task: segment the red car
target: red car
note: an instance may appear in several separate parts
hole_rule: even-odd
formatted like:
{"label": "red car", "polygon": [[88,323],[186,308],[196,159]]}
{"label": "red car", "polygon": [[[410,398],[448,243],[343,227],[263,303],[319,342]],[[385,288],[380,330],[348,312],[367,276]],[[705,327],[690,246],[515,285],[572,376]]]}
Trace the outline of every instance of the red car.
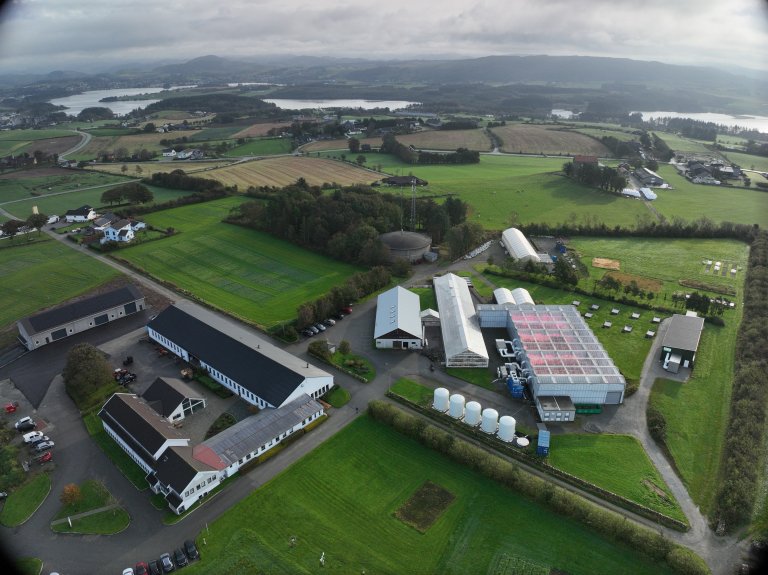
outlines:
{"label": "red car", "polygon": [[341,309],[341,312],[347,315],[351,314],[352,312],[352,307],[348,306]]}
{"label": "red car", "polygon": [[134,571],[135,575],[149,575],[149,568],[146,562],[140,562],[135,565]]}
{"label": "red car", "polygon": [[52,460],[52,452],[48,451],[36,458],[35,459],[36,462],[42,465],[43,464],[47,462]]}

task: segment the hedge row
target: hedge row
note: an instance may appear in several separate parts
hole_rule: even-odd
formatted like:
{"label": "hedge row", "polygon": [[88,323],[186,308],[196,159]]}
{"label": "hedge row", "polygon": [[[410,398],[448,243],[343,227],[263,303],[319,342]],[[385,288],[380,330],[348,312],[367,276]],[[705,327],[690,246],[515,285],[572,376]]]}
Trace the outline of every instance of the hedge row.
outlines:
{"label": "hedge row", "polygon": [[429,423],[422,418],[410,414],[382,400],[374,400],[368,404],[368,412],[375,419],[414,439],[429,448],[444,454],[455,461],[468,467],[561,515],[569,517],[593,529],[607,539],[624,544],[639,550],[654,560],[663,561],[676,572],[687,575],[705,574],[710,572],[703,560],[690,550],[673,543],[662,535],[635,523],[620,515],[603,509],[568,491],[524,471],[507,461],[465,441]]}
{"label": "hedge row", "polygon": [[513,448],[495,437],[460,423],[446,415],[429,408],[426,408],[390,392],[389,396],[436,421],[489,446],[493,449],[518,460],[545,473],[599,497],[604,500],[665,526],[683,532],[689,531],[689,525],[596,485],[581,478],[547,464],[540,457],[534,456],[522,450]]}

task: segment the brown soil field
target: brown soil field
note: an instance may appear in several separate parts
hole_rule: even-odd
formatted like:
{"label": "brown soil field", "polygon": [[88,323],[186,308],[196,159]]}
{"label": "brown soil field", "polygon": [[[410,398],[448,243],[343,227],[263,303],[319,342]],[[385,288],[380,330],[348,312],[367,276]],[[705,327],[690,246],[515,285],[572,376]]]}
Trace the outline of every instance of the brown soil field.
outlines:
{"label": "brown soil field", "polygon": [[266,136],[269,130],[276,128],[284,128],[292,125],[288,122],[271,122],[269,123],[260,123],[254,124],[232,135],[232,139],[251,137],[257,137]]}
{"label": "brown soil field", "polygon": [[207,171],[205,177],[216,179],[227,185],[237,185],[239,189],[244,191],[251,186],[276,186],[280,187],[291,184],[302,177],[311,185],[320,185],[324,183],[335,183],[345,185],[360,183],[370,183],[378,179],[376,174],[349,164],[326,159],[290,156],[285,156],[239,163],[226,167]]}
{"label": "brown soil field", "polygon": [[608,271],[606,274],[621,282],[624,285],[628,285],[633,281],[635,281],[640,289],[647,291],[659,292],[662,289],[663,285],[662,281],[650,278],[614,271]]}
{"label": "brown soil field", "polygon": [[115,136],[96,136],[91,139],[87,146],[79,150],[76,157],[90,157],[95,158],[106,151],[115,149],[115,142],[121,137]]}
{"label": "brown soil field", "polygon": [[[460,147],[483,152],[492,150],[491,140],[482,128],[475,130],[460,130],[440,131],[432,130],[397,136],[397,140],[405,145],[412,145],[419,149],[453,151]],[[347,149],[347,140],[314,141],[301,149],[306,152]],[[381,146],[381,138],[364,138],[360,139],[361,144],[368,144],[375,148]]]}
{"label": "brown soil field", "polygon": [[562,131],[539,125],[512,124],[491,129],[503,142],[501,151],[508,153],[561,154],[568,156],[579,154],[605,156],[610,152],[599,142],[585,135],[569,131]]}
{"label": "brown soil field", "polygon": [[37,149],[47,154],[59,154],[68,150],[77,144],[81,140],[80,136],[75,135],[49,139],[37,140],[28,144],[18,152],[27,152],[33,154]]}
{"label": "brown soil field", "polygon": [[[135,162],[126,163],[128,170],[127,175],[135,175],[135,166],[140,166],[142,169],[141,177],[150,177],[153,173],[170,172],[177,169],[181,169],[188,174],[193,174],[213,169],[222,166],[226,166],[230,162],[222,161],[198,162],[190,163],[182,161],[160,161],[156,162]],[[117,163],[99,164],[86,168],[90,170],[115,174],[122,174],[122,163],[116,162]]]}
{"label": "brown soil field", "polygon": [[620,261],[606,258],[592,258],[592,266],[596,268],[606,269],[613,270],[620,270]]}

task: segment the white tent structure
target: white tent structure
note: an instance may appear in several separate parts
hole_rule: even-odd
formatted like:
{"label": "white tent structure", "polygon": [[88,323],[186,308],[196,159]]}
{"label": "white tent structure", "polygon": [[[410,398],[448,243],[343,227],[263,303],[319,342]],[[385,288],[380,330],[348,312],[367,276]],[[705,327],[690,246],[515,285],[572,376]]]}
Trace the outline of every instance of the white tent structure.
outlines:
{"label": "white tent structure", "polygon": [[502,242],[509,255],[516,260],[539,262],[541,261],[536,251],[521,231],[516,228],[508,228],[502,234]]}
{"label": "white tent structure", "polygon": [[506,305],[529,304],[534,305],[534,301],[527,289],[523,288],[516,288],[510,291],[508,288],[501,287],[494,290],[494,297],[498,305]]}
{"label": "white tent structure", "polygon": [[447,367],[487,367],[489,363],[489,357],[480,328],[479,323],[467,284],[465,279],[449,273],[441,277],[434,277],[434,286],[440,317],[442,335]]}
{"label": "white tent structure", "polygon": [[378,295],[374,336],[376,348],[399,349],[422,349],[423,331],[420,313],[420,300],[418,294],[398,286]]}

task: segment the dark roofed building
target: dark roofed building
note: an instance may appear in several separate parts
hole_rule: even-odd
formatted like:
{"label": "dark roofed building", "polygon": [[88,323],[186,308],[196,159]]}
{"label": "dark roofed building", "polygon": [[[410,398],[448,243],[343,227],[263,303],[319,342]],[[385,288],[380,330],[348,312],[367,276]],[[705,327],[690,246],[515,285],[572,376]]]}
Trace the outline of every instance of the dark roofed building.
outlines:
{"label": "dark roofed building", "polygon": [[154,492],[164,494],[169,506],[175,513],[180,514],[215,488],[220,482],[218,472],[207,465],[195,459],[192,455],[192,448],[184,446],[167,448],[156,463],[154,472],[149,475],[148,479]]}
{"label": "dark roofed building", "polygon": [[97,215],[91,206],[85,205],[78,208],[69,210],[65,214],[65,219],[68,223],[79,222],[84,222],[95,219]]}
{"label": "dark roofed building", "polygon": [[179,379],[158,377],[142,395],[143,399],[157,412],[170,421],[180,420],[200,409],[204,408],[206,404],[204,396]]}
{"label": "dark roofed building", "polygon": [[704,325],[704,318],[693,315],[683,315],[675,314],[671,319],[666,333],[663,338],[660,356],[664,369],[677,374],[680,366],[693,368],[697,351]]}
{"label": "dark roofed building", "polygon": [[128,285],[121,288],[72,302],[28,317],[18,321],[19,339],[27,349],[32,350],[52,342],[144,310],[145,304],[143,295],[134,285]]}

